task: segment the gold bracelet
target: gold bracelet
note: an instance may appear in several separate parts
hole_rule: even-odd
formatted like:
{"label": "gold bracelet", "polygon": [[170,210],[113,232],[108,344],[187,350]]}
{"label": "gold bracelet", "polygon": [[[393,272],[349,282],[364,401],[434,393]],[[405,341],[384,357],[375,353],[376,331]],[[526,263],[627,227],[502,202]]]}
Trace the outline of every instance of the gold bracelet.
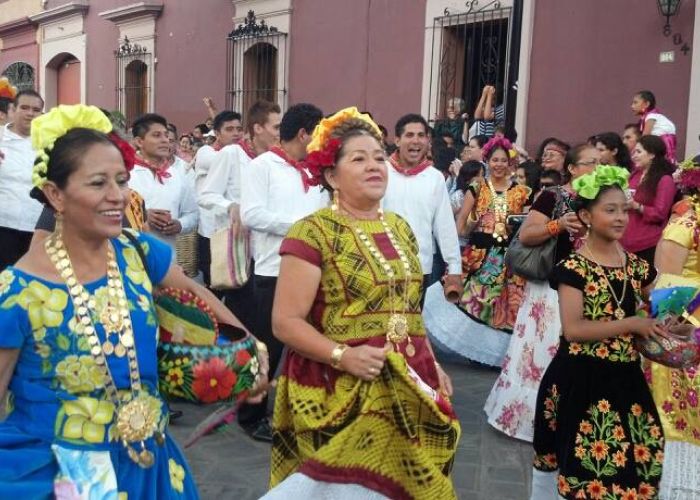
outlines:
{"label": "gold bracelet", "polygon": [[334,348],[331,353],[331,360],[330,365],[335,369],[340,369],[340,365],[341,359],[344,353],[349,347],[348,345],[344,344],[337,344]]}

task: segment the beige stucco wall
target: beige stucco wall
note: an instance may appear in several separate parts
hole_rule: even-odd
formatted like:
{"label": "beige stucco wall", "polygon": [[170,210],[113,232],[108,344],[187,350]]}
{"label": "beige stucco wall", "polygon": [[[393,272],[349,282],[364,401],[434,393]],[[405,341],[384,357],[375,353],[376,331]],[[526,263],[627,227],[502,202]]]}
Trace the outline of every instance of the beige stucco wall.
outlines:
{"label": "beige stucco wall", "polygon": [[0,24],[2,24],[20,18],[34,15],[43,11],[42,4],[42,0],[0,0]]}

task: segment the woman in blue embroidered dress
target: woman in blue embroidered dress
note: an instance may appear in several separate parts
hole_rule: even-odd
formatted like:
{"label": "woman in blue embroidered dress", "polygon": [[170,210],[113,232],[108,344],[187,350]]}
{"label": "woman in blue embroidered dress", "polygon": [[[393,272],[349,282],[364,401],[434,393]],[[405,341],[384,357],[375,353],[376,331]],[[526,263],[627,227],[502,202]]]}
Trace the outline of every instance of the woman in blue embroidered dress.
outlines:
{"label": "woman in blue embroidered dress", "polygon": [[33,121],[32,140],[39,153],[35,167],[33,196],[52,205],[58,215],[56,231],[41,245],[36,245],[12,267],[0,274],[0,400],[8,400],[6,420],[0,424],[0,490],[2,497],[140,499],[199,498],[185,458],[166,430],[168,411],[158,393],[156,356],[157,328],[152,290],[159,285],[186,289],[206,300],[219,320],[243,328],[236,318],[207,291],[184,276],[178,267],[171,265],[171,247],[148,235],[132,232],[144,257],[122,232],[121,221],[128,198],[126,155],[105,135],[112,125],[96,107],[62,106]]}

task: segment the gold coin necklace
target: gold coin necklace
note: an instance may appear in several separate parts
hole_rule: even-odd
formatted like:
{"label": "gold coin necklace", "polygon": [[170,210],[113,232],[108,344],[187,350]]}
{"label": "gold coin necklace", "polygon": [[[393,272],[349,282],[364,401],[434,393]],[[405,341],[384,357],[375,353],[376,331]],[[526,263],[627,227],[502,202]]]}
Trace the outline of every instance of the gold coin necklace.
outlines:
{"label": "gold coin necklace", "polygon": [[487,184],[491,194],[495,220],[493,236],[497,242],[501,243],[507,239],[507,233],[506,222],[508,213],[507,194],[507,188],[503,192],[499,194],[490,180],[488,180]]}
{"label": "gold coin necklace", "polygon": [[622,292],[620,299],[619,300],[607,276],[605,268],[601,265],[594,255],[586,240],[585,247],[590,256],[592,261],[597,265],[614,300],[617,306],[613,314],[617,320],[621,320],[625,318],[626,314],[622,306],[622,302],[624,299],[626,292],[628,278],[627,271],[627,264],[623,253],[622,255],[618,247],[617,251],[621,259],[624,277]]}
{"label": "gold coin necklace", "polygon": [[389,298],[391,306],[391,313],[387,325],[386,340],[398,351],[398,345],[406,341],[405,354],[412,358],[416,352],[408,331],[408,320],[406,314],[408,299],[408,291],[411,279],[410,264],[407,256],[403,249],[399,246],[391,228],[384,218],[383,211],[379,208],[378,212],[380,221],[390,242],[397,253],[404,269],[404,276],[402,306],[401,312],[397,312],[396,308],[395,291],[396,282],[395,273],[387,260],[370,238],[358,225],[354,227],[354,231],[370,253],[378,262],[388,276]]}
{"label": "gold coin necklace", "polygon": [[[147,395],[141,393],[142,388],[135,346],[133,328],[122,278],[111,242],[108,246],[108,286],[109,304],[101,314],[95,314],[95,301],[77,279],[68,254],[60,235],[54,233],[45,241],[45,249],[49,257],[66,284],[74,306],[74,311],[77,322],[76,333],[86,338],[93,360],[101,372],[107,396],[115,406],[116,436],[126,448],[129,458],[143,468],[151,467],[154,463],[154,454],[146,448],[144,441],[155,435],[156,441],[163,442],[164,436],[157,431],[159,410],[152,406]],[[127,357],[129,372],[131,393],[129,398],[120,398],[116,385],[105,356],[110,356],[110,345],[116,357]],[[100,342],[93,320],[93,314],[101,320],[106,320],[105,331],[105,342]],[[110,334],[118,334],[119,340],[116,346],[108,340]],[[133,447],[140,442],[140,452]]]}

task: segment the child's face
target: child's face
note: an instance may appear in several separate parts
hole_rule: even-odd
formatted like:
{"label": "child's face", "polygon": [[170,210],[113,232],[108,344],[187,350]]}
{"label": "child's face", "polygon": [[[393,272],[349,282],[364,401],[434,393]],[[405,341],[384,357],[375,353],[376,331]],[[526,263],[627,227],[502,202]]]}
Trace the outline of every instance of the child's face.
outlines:
{"label": "child's face", "polygon": [[520,167],[516,169],[516,181],[518,185],[526,185],[527,180],[524,168]]}
{"label": "child's face", "polygon": [[601,238],[611,241],[615,241],[622,238],[628,222],[628,201],[624,192],[620,189],[609,189],[601,195],[595,204],[588,210],[581,211],[583,222],[591,225],[591,231]]}
{"label": "child's face", "polygon": [[632,101],[631,107],[632,111],[636,114],[643,114],[646,110],[648,108],[649,102],[644,99],[639,95],[635,95]]}

